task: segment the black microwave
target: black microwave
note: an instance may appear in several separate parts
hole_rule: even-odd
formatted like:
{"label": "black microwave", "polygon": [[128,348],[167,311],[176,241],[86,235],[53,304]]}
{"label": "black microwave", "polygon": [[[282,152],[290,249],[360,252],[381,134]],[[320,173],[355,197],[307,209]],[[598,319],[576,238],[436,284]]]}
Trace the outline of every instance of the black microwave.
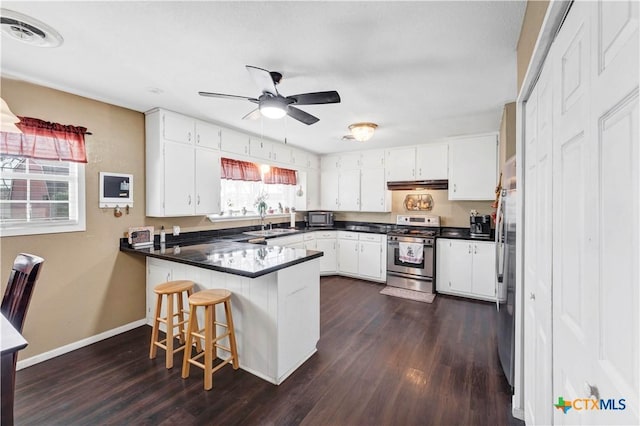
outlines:
{"label": "black microwave", "polygon": [[307,213],[308,219],[308,227],[330,227],[334,225],[334,213],[327,211],[310,211]]}

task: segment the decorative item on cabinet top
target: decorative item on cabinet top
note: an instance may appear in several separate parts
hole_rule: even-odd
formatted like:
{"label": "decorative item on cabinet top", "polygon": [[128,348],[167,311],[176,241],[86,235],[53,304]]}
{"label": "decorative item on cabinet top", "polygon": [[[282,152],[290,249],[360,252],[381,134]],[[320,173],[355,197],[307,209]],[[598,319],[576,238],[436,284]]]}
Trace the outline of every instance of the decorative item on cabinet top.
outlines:
{"label": "decorative item on cabinet top", "polygon": [[404,201],[404,206],[407,211],[431,211],[433,207],[433,197],[429,194],[407,194]]}

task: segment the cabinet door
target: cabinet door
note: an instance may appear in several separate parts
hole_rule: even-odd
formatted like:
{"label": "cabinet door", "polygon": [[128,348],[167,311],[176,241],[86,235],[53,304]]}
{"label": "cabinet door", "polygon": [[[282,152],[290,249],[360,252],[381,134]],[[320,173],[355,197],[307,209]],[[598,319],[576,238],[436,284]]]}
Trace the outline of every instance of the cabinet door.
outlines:
{"label": "cabinet door", "polygon": [[272,144],[271,142],[267,142],[260,138],[251,138],[249,144],[249,153],[253,158],[265,160],[271,160],[271,148]]}
{"label": "cabinet door", "polygon": [[417,170],[416,175],[417,179],[425,180],[432,179],[448,179],[448,144],[442,143],[430,144],[418,146],[416,150],[416,166]]}
{"label": "cabinet door", "polygon": [[320,273],[335,273],[337,268],[336,266],[337,252],[336,246],[338,241],[334,238],[332,239],[322,239],[316,240],[316,250],[324,252],[324,255],[320,259]]}
{"label": "cabinet door", "polygon": [[195,213],[204,215],[209,214],[220,213],[221,209],[220,180],[220,155],[218,151],[206,149],[196,149],[195,168]]}
{"label": "cabinet door", "polygon": [[362,152],[360,163],[360,168],[385,168],[385,154],[384,150],[368,150]]}
{"label": "cabinet door", "polygon": [[[155,286],[172,280],[172,269],[166,264],[159,264],[150,258],[147,258],[146,297],[146,316],[148,323],[152,324],[156,306],[156,295],[154,291]],[[163,304],[162,316],[165,316],[166,300]]]}
{"label": "cabinet door", "polygon": [[328,210],[339,210],[339,174],[337,170],[331,170],[327,171],[323,170],[321,174],[320,190],[321,196],[321,208]]}
{"label": "cabinet door", "polygon": [[341,155],[340,156],[340,169],[356,169],[360,168],[361,153],[346,153]]}
{"label": "cabinet door", "polygon": [[338,242],[338,271],[350,274],[358,274],[359,241],[355,240],[339,239]]}
{"label": "cabinet door", "polygon": [[321,197],[320,186],[320,171],[317,169],[314,170],[312,169],[307,171],[307,194],[306,198],[307,202],[307,206],[305,210],[317,210],[321,208],[321,202],[320,195]]}
{"label": "cabinet door", "polygon": [[244,155],[249,155],[249,136],[238,132],[227,129],[221,129],[221,150],[226,152]]}
{"label": "cabinet door", "polygon": [[449,200],[490,200],[495,199],[495,189],[497,182],[496,174],[497,168],[497,135],[490,135],[473,138],[467,138],[450,142],[449,147]]}
{"label": "cabinet door", "polygon": [[221,132],[220,128],[211,124],[201,121],[196,121],[196,136],[195,143],[197,147],[216,149],[220,149],[220,136]]}
{"label": "cabinet door", "polygon": [[450,291],[468,294],[472,292],[472,261],[473,251],[472,242],[461,240],[449,240],[450,245],[449,252],[451,256],[450,261],[451,261],[450,278],[448,284]]}
{"label": "cabinet door", "polygon": [[354,170],[341,170],[339,174],[339,181],[338,185],[339,201],[338,209],[342,211],[360,211],[360,170],[356,169]]}
{"label": "cabinet door", "polygon": [[399,149],[386,150],[386,159],[385,166],[387,174],[387,181],[400,181],[415,180],[415,148],[399,148]]}
{"label": "cabinet door", "polygon": [[309,241],[305,241],[303,244],[304,248],[307,250],[316,250],[317,244],[315,240],[311,240]]}
{"label": "cabinet door", "polygon": [[360,210],[367,212],[386,212],[390,211],[390,191],[387,190],[384,169],[362,169],[360,179],[361,184],[360,195]]}
{"label": "cabinet door", "polygon": [[281,163],[288,164],[292,164],[292,152],[290,148],[286,145],[278,143],[273,143],[271,147],[272,154],[271,157],[272,160]]}
{"label": "cabinet door", "polygon": [[472,278],[472,292],[477,295],[485,297],[495,297],[495,243],[489,242],[473,242],[473,255]]}
{"label": "cabinet door", "polygon": [[326,170],[335,170],[340,168],[340,157],[336,155],[326,155],[328,156],[323,156],[320,158],[321,168],[323,171]]}
{"label": "cabinet door", "polygon": [[359,241],[358,271],[359,275],[366,277],[377,279],[381,279],[381,243],[377,242]]}
{"label": "cabinet door", "polygon": [[450,272],[451,268],[451,260],[452,256],[451,249],[450,240],[444,239],[436,239],[436,269],[435,273],[436,281],[436,291],[442,291],[446,292],[450,291],[450,286],[449,284],[451,280]]}
{"label": "cabinet door", "polygon": [[164,153],[165,175],[164,210],[166,216],[186,216],[194,214],[194,181],[195,177],[194,166],[194,147],[190,145],[169,142],[165,142]]}
{"label": "cabinet door", "polygon": [[195,123],[194,119],[171,112],[165,111],[163,114],[163,135],[164,139],[169,141],[189,144],[193,144]]}

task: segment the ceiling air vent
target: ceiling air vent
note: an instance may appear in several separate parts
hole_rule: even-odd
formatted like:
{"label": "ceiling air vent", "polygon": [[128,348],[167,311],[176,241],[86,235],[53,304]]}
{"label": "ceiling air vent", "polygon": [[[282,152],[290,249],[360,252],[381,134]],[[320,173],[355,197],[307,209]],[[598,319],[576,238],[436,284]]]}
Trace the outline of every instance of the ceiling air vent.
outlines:
{"label": "ceiling air vent", "polygon": [[3,34],[15,40],[38,47],[56,47],[62,44],[63,39],[57,31],[45,24],[35,19],[17,12],[2,8],[0,11],[0,27]]}

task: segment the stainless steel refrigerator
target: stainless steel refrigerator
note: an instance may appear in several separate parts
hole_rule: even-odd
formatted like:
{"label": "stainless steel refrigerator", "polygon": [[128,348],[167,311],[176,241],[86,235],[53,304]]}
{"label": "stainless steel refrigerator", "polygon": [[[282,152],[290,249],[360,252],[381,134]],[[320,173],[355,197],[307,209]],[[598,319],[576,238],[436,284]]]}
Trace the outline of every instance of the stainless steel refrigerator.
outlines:
{"label": "stainless steel refrigerator", "polygon": [[513,387],[514,379],[515,325],[516,275],[516,173],[515,156],[506,161],[503,171],[503,184],[496,219],[496,261],[497,329],[498,352],[502,367],[509,384]]}

